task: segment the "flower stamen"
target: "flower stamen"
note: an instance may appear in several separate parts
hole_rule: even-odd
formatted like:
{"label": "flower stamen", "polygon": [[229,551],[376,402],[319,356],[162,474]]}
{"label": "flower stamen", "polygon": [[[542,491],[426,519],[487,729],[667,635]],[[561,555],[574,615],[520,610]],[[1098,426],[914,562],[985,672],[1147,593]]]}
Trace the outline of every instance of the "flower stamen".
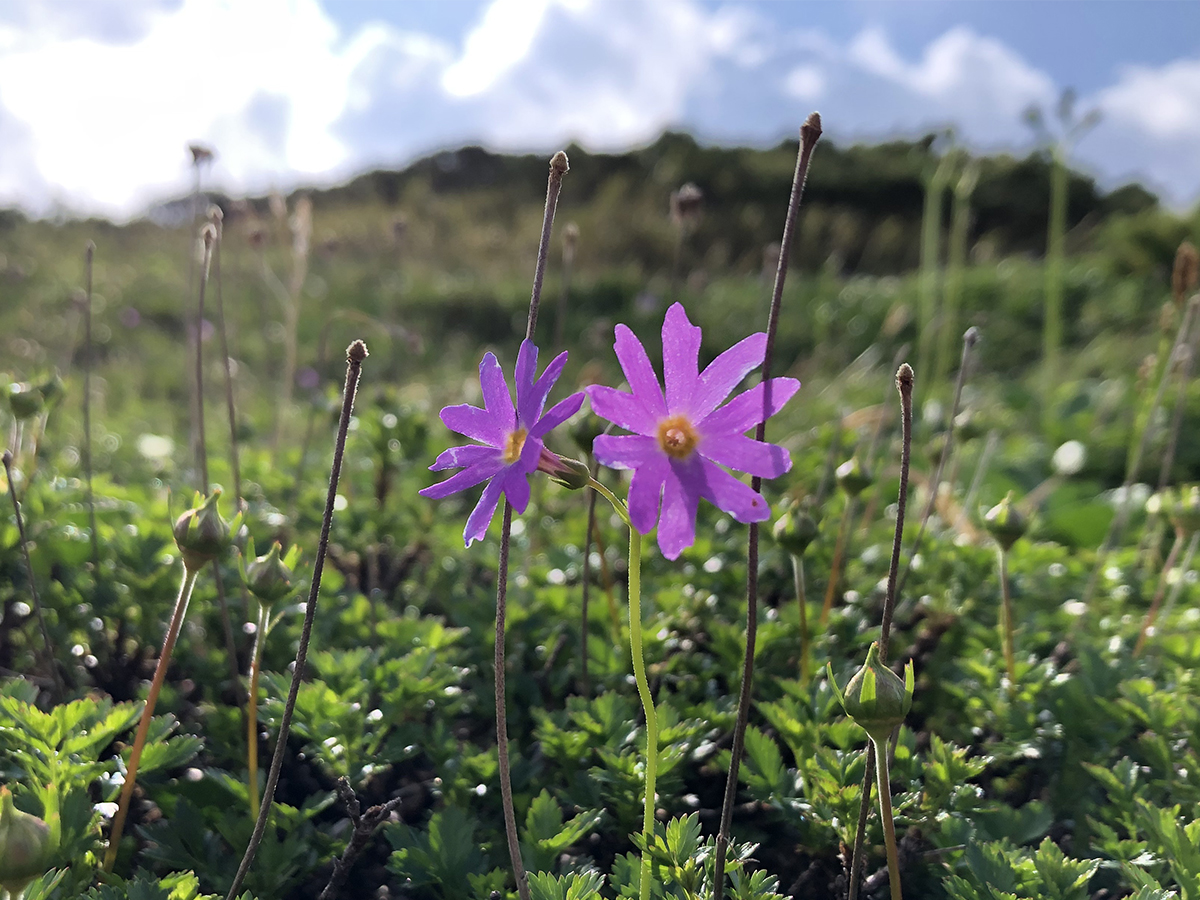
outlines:
{"label": "flower stamen", "polygon": [[660,447],[667,455],[679,459],[687,459],[695,449],[700,440],[700,436],[686,415],[678,414],[665,418],[659,422],[657,432],[657,440]]}
{"label": "flower stamen", "polygon": [[520,458],[528,433],[526,429],[519,428],[514,431],[509,433],[506,439],[503,451],[503,459],[506,464],[511,464],[515,462]]}

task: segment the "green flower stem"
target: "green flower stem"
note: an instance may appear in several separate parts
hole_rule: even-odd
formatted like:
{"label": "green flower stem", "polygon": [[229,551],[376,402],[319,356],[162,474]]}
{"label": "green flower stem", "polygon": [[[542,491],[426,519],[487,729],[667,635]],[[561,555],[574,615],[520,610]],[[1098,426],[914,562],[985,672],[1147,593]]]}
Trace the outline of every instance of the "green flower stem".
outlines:
{"label": "green flower stem", "polygon": [[654,838],[658,736],[657,715],[646,674],[643,647],[640,596],[640,581],[641,534],[631,525],[626,505],[595,478],[589,479],[588,486],[606,498],[629,527],[628,594],[630,640],[632,661],[637,689],[646,720],[647,744],[643,828],[643,837],[646,848],[643,852],[640,877],[640,900],[649,900],[653,875],[649,849]]}
{"label": "green flower stem", "polygon": [[116,815],[114,817],[104,864],[104,872],[111,872],[115,863],[136,780],[138,769],[159,693],[163,684],[174,646],[181,628],[198,574],[197,570],[185,567],[179,592],[144,707],[132,749]]}
{"label": "green flower stem", "polygon": [[890,776],[887,746],[880,746],[872,737],[877,763],[877,773],[881,819],[884,832],[886,853],[889,871],[890,891],[891,900],[902,900],[900,874],[897,847],[895,835],[890,787]]}
{"label": "green flower stem", "polygon": [[798,605],[800,636],[800,680],[802,684],[807,683],[809,672],[809,632],[807,618],[807,602],[803,558],[797,554],[791,554],[795,588]]}
{"label": "green flower stem", "polygon": [[1015,685],[1016,681],[1016,670],[1014,644],[1014,625],[1012,604],[1008,573],[1007,556],[1007,551],[1000,547],[999,554],[999,576],[1001,585],[1002,601],[1000,629],[1007,672],[1010,684]]}
{"label": "green flower stem", "polygon": [[652,877],[650,847],[654,837],[658,735],[657,716],[646,675],[643,651],[640,597],[640,572],[641,534],[631,526],[628,573],[629,578],[628,597],[630,624],[630,641],[635,679],[646,719],[647,747],[643,828],[644,849],[642,855],[640,883],[640,900],[649,900]]}
{"label": "green flower stem", "polygon": [[257,703],[259,682],[261,671],[261,659],[269,618],[269,609],[260,603],[249,677],[247,707],[247,747],[249,799],[252,816],[257,818],[260,806],[258,782],[258,732]]}

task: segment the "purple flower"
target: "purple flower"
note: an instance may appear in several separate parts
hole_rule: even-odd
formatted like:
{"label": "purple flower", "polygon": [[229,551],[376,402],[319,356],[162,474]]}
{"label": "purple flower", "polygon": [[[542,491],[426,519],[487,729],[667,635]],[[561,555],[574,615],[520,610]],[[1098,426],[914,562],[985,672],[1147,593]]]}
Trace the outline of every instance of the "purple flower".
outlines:
{"label": "purple flower", "polygon": [[502,493],[517,512],[524,512],[531,494],[527,476],[536,470],[545,455],[543,439],[548,432],[577,412],[583,401],[583,392],[571,395],[543,413],[547,398],[566,362],[567,352],[559,354],[535,381],[538,348],[528,339],[520,347],[515,374],[517,400],[514,408],[507,381],[494,354],[486,353],[480,365],[480,379],[485,408],[481,409],[467,404],[448,406],[441,411],[441,419],[448,428],[482,443],[446,449],[429,469],[436,471],[458,467],[466,467],[443,482],[419,491],[422,496],[439,499],[483,482],[488,482],[466,524],[463,537],[467,546],[485,535]]}
{"label": "purple flower", "polygon": [[[615,351],[633,393],[593,385],[587,389],[593,411],[634,434],[597,436],[593,447],[598,461],[613,468],[633,470],[628,503],[631,524],[644,535],[658,523],[658,542],[663,555],[672,560],[694,542],[696,513],[701,496],[744,523],[765,521],[770,513],[764,497],[720,467],[725,465],[760,477],[773,478],[791,469],[791,459],[784,448],[747,437],[745,432],[778,411],[800,389],[798,380],[778,377],[750,389],[721,406],[730,391],[764,359],[766,334],[752,334],[717,357],[702,373],[697,370],[702,330],[690,323],[682,306],[677,302],[667,311],[662,330],[665,395],[643,346],[627,326],[617,325]],[[764,406],[765,387],[769,389],[769,404]]]}

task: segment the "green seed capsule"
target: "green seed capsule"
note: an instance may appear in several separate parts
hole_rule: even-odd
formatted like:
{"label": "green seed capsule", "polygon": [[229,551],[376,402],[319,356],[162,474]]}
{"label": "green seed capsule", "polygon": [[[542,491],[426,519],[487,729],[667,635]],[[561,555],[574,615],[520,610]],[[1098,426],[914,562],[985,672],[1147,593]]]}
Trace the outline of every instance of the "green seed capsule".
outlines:
{"label": "green seed capsule", "polygon": [[829,668],[829,680],[847,715],[863,728],[875,742],[886,741],[894,729],[901,724],[911,707],[914,687],[912,661],[907,664],[904,681],[880,660],[877,642],[870,646],[865,663],[847,685],[843,695],[839,690]]}
{"label": "green seed capsule", "polygon": [[45,405],[42,393],[29,384],[17,383],[10,386],[9,401],[10,409],[16,419],[23,420],[31,418],[41,413]]}
{"label": "green seed capsule", "polygon": [[790,505],[779,517],[773,525],[772,533],[775,540],[785,551],[796,556],[803,556],[809,545],[819,536],[819,526],[815,519],[798,502]]}
{"label": "green seed capsule", "polygon": [[852,498],[856,497],[864,490],[873,484],[874,479],[871,473],[862,463],[856,454],[837,468],[835,474],[838,484],[847,495]]}
{"label": "green seed capsule", "polygon": [[50,843],[51,837],[50,828],[44,820],[15,808],[11,792],[5,787],[0,787],[0,886],[12,896],[18,896],[32,880],[45,872],[47,868],[46,861],[51,851]]}
{"label": "green seed capsule", "polygon": [[217,489],[200,505],[182,514],[175,523],[173,533],[187,569],[195,572],[229,548],[231,541],[229,524],[222,519],[217,508],[220,493]]}
{"label": "green seed capsule", "polygon": [[1012,504],[1012,492],[1009,492],[1003,500],[984,515],[984,522],[986,528],[1003,550],[1007,551],[1018,539],[1024,535],[1028,527],[1027,518]]}
{"label": "green seed capsule", "polygon": [[295,589],[292,569],[280,558],[281,545],[276,541],[268,553],[253,560],[245,566],[245,581],[249,590],[263,604],[269,606],[289,596]]}

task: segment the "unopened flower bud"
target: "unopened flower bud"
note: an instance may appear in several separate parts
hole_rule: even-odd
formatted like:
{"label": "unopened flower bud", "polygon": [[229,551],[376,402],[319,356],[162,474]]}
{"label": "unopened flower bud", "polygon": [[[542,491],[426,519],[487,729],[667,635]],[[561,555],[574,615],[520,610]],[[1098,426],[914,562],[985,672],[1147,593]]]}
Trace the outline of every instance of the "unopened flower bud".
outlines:
{"label": "unopened flower bud", "polygon": [[795,556],[803,556],[809,546],[818,536],[819,528],[815,519],[798,502],[790,505],[779,517],[774,524],[772,531],[775,541],[787,552]]}
{"label": "unopened flower bud", "polygon": [[0,886],[11,896],[18,896],[31,881],[46,871],[48,858],[52,850],[50,846],[51,836],[50,828],[44,820],[15,808],[11,792],[5,787],[0,787]]}
{"label": "unopened flower bud", "polygon": [[878,643],[872,643],[864,664],[847,685],[844,694],[839,691],[830,669],[829,674],[830,682],[847,715],[863,728],[873,740],[879,743],[887,740],[894,729],[901,724],[911,707],[914,687],[913,665],[910,659],[903,680],[879,659]]}
{"label": "unopened flower bud", "polygon": [[559,456],[543,446],[539,460],[538,470],[550,476],[553,481],[570,490],[579,490],[585,488],[589,483],[591,476],[588,466],[582,461]]}
{"label": "unopened flower bud", "polygon": [[196,571],[215,558],[230,546],[230,526],[221,518],[217,506],[221,491],[215,489],[201,505],[182,514],[177,520],[173,529],[175,540],[180,550],[186,569]]}
{"label": "unopened flower bud", "polygon": [[856,454],[837,468],[835,474],[838,484],[849,497],[854,498],[873,483],[873,477]]}
{"label": "unopened flower bud", "polygon": [[987,512],[984,517],[984,522],[988,531],[1004,551],[1008,551],[1016,541],[1025,534],[1028,524],[1025,517],[1012,502],[1012,495],[1010,491],[1003,500]]}
{"label": "unopened flower bud", "polygon": [[293,572],[280,556],[281,545],[276,541],[268,553],[253,560],[245,567],[245,581],[249,590],[263,604],[269,606],[289,596],[294,590]]}
{"label": "unopened flower bud", "polygon": [[41,413],[44,408],[45,402],[42,393],[32,386],[25,383],[15,383],[10,386],[9,403],[11,411],[16,419],[23,420],[31,418]]}

